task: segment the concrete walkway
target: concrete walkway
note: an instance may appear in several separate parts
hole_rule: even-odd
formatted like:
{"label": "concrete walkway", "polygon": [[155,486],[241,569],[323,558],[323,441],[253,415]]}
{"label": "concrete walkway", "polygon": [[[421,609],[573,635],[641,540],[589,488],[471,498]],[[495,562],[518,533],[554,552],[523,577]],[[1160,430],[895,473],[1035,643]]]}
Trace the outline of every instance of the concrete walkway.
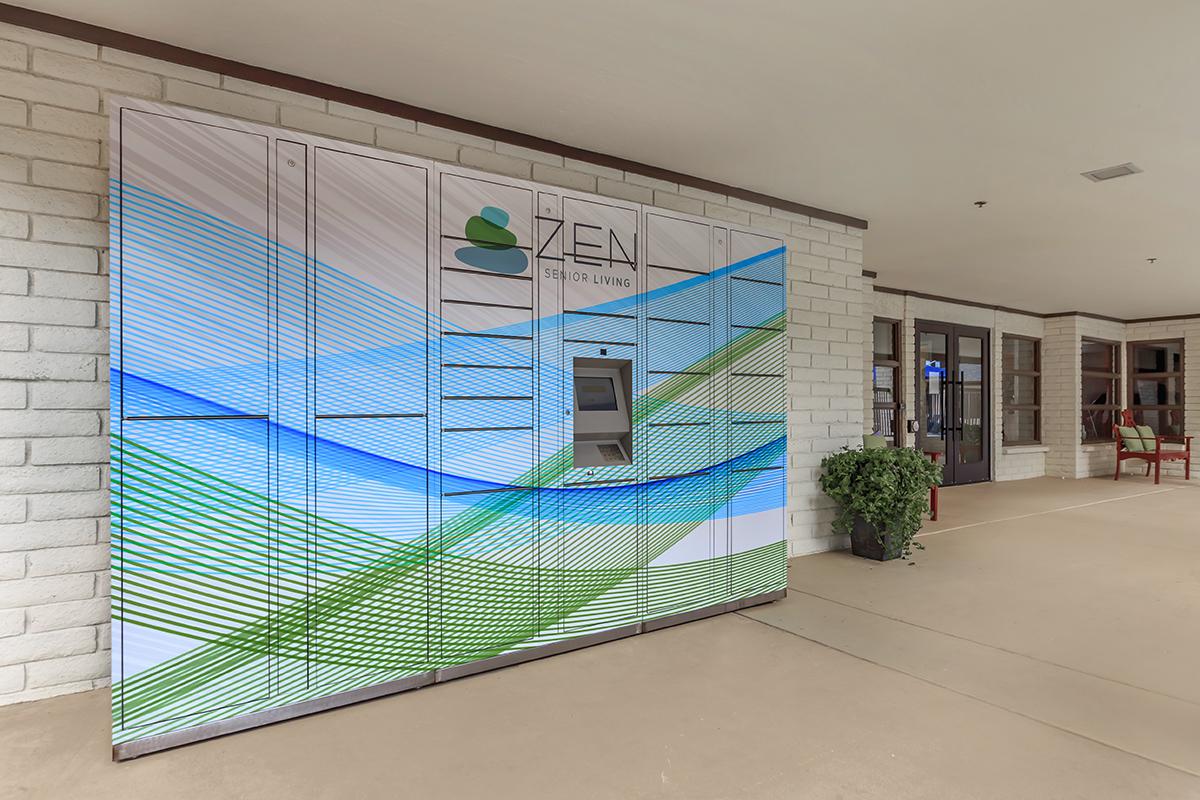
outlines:
{"label": "concrete walkway", "polygon": [[0,798],[176,798],[660,798],[1039,798],[1200,798],[1200,486],[1131,480],[1029,481],[946,489],[942,522],[928,527],[914,564],[869,562],[838,552],[793,561],[790,597],[778,603],[118,764],[108,762],[108,693],[93,692],[0,709]]}

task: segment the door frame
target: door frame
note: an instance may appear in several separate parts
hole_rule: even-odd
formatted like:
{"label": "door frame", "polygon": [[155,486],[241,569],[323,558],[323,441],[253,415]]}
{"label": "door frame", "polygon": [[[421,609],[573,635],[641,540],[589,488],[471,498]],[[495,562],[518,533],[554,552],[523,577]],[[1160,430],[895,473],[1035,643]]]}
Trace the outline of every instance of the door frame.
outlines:
{"label": "door frame", "polygon": [[[965,336],[979,338],[982,343],[981,439],[983,475],[958,479],[958,457],[959,439],[953,438],[947,439],[943,463],[943,486],[988,482],[993,479],[993,437],[995,421],[992,415],[993,393],[993,354],[991,350],[991,329],[982,327],[932,320],[914,319],[914,377],[913,408],[917,423],[916,442],[919,447],[924,442],[924,423],[921,417],[923,397],[921,383],[920,333],[925,332],[944,334],[947,338],[947,374],[958,373],[959,355],[958,337]],[[947,416],[957,418],[962,414],[957,399],[950,397],[950,403],[953,413]],[[946,382],[948,387],[953,387],[957,377]]]}

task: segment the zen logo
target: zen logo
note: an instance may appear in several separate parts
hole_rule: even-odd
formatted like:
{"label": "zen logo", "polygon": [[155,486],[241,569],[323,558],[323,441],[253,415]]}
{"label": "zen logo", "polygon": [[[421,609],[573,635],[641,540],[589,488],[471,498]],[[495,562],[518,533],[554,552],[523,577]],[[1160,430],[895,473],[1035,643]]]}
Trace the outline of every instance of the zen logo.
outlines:
{"label": "zen logo", "polygon": [[470,245],[456,250],[455,255],[460,261],[474,267],[503,274],[519,274],[526,271],[529,262],[526,253],[517,247],[517,236],[508,229],[510,215],[502,209],[492,206],[484,206],[478,215],[470,217],[465,226],[465,236]]}
{"label": "zen logo", "polygon": [[[564,248],[563,255],[572,259],[578,265],[601,267],[625,266],[637,271],[637,262],[631,255],[637,253],[636,232],[631,248],[622,242],[616,231],[602,226],[579,222],[572,222],[570,231],[574,249]],[[537,254],[539,258],[553,258],[547,254],[553,245],[563,246],[564,220],[538,216],[539,220],[553,223],[553,227],[541,243]]]}

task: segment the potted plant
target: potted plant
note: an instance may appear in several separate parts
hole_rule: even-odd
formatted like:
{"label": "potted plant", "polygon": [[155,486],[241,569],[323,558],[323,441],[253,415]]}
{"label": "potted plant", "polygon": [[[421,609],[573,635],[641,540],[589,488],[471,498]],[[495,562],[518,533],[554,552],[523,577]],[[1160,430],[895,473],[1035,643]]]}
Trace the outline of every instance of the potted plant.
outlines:
{"label": "potted plant", "polygon": [[942,481],[942,466],[933,463],[916,450],[901,448],[845,450],[826,457],[822,462],[823,473],[820,479],[822,489],[841,506],[833,527],[836,532],[850,535],[852,551],[855,555],[883,561],[900,557],[908,557],[913,547],[924,549],[912,539],[921,527],[928,505],[930,489]]}

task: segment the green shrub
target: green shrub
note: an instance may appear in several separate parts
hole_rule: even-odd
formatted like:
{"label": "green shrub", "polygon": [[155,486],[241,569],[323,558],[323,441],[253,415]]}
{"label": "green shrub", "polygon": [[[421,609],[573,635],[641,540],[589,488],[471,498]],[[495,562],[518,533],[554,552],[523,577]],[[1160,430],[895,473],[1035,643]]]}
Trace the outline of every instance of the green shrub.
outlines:
{"label": "green shrub", "polygon": [[860,517],[874,528],[881,544],[886,533],[896,537],[904,558],[908,555],[927,512],[930,489],[942,481],[942,466],[933,463],[916,450],[903,448],[864,450],[844,450],[826,457],[822,462],[821,488],[840,505],[840,512],[834,522],[834,531],[849,535],[856,517]]}

